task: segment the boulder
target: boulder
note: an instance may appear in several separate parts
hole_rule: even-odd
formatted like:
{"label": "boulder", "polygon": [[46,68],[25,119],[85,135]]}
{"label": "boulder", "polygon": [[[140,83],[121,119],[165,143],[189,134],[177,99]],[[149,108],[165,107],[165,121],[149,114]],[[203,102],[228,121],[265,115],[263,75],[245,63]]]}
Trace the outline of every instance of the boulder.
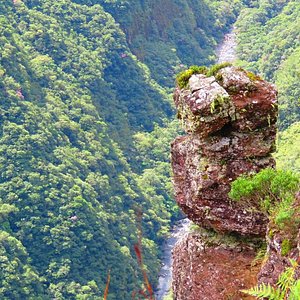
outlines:
{"label": "boulder", "polygon": [[265,215],[246,206],[231,201],[228,196],[230,189],[230,183],[242,174],[249,174],[258,172],[262,169],[275,166],[275,162],[271,155],[275,148],[277,112],[277,93],[273,85],[266,82],[254,75],[235,67],[226,67],[210,77],[200,74],[191,76],[188,87],[184,89],[176,88],[174,95],[175,104],[178,110],[178,115],[188,135],[179,137],[172,143],[171,150],[174,186],[177,203],[191,220],[201,226],[214,229],[219,232],[234,232],[242,235],[265,236],[268,220]]}
{"label": "boulder", "polygon": [[247,299],[253,299],[253,297],[248,296],[240,292],[240,290],[250,288],[256,284],[256,277],[260,267],[251,264],[256,256],[256,247],[254,243],[243,242],[231,236],[224,237],[220,235],[202,230],[202,232],[196,233],[191,233],[183,238],[175,247],[173,251],[173,288],[174,300],[219,300],[230,299],[234,300]]}

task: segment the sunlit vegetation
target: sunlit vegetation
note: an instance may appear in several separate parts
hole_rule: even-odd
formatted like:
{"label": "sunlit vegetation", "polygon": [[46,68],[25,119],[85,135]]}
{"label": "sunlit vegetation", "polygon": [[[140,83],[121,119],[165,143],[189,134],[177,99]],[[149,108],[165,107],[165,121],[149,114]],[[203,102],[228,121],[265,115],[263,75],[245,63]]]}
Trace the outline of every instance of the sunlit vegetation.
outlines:
{"label": "sunlit vegetation", "polygon": [[[143,274],[147,274],[150,284],[155,287],[159,268],[159,245],[167,235],[172,220],[178,218],[179,212],[173,200],[169,161],[169,144],[179,131],[177,124],[168,121],[173,111],[167,86],[173,86],[175,73],[190,62],[208,64],[215,59],[213,49],[239,11],[235,4],[227,4],[229,15],[218,8],[217,2],[193,1],[142,1],[44,0],[9,0],[0,2],[0,98],[0,166],[0,247],[1,255],[0,299],[83,299],[132,299],[132,292],[141,290],[145,282]],[[136,211],[141,208],[143,212],[141,245],[143,249],[143,269],[145,273],[141,273],[134,246],[137,242]],[[137,15],[144,17],[138,21]],[[160,9],[168,14],[161,14]]]}
{"label": "sunlit vegetation", "polygon": [[294,122],[288,129],[284,131],[279,133],[278,150],[275,155],[277,162],[277,166],[282,169],[288,169],[300,172],[300,141],[299,143],[300,135],[300,122]]}
{"label": "sunlit vegetation", "polygon": [[275,83],[279,92],[279,127],[281,131],[279,135],[278,152],[276,156],[278,164],[281,168],[289,168],[300,171],[299,158],[300,137],[298,120],[300,119],[300,87],[299,83],[300,75],[300,41],[299,39],[300,5],[299,1],[278,0],[274,1],[266,0],[261,0],[252,8],[244,9],[237,22],[238,34],[238,53],[241,60],[239,63],[248,69]]}
{"label": "sunlit vegetation", "polygon": [[300,174],[289,171],[284,171],[267,168],[254,175],[240,177],[232,183],[232,188],[229,195],[233,200],[243,202],[249,206],[258,209],[268,215],[273,222],[282,230],[287,225],[291,223],[292,217],[295,213],[293,206],[296,192],[300,189]]}
{"label": "sunlit vegetation", "polygon": [[183,88],[187,87],[190,77],[195,74],[202,74],[208,77],[216,75],[218,71],[226,67],[231,66],[233,64],[225,62],[227,63],[224,63],[212,65],[210,68],[203,66],[192,66],[188,69],[179,73],[176,77],[176,81],[179,87]]}
{"label": "sunlit vegetation", "polygon": [[[245,5],[258,6],[257,1],[220,1],[198,0],[194,1],[60,0],[9,0],[0,2],[0,170],[0,293],[0,299],[104,299],[132,299],[132,292],[144,290],[145,280],[143,274],[147,274],[150,285],[155,287],[159,269],[159,245],[167,235],[171,222],[180,216],[173,198],[169,159],[169,144],[180,131],[178,124],[170,121],[173,111],[169,88],[173,87],[176,74],[190,65],[212,65],[215,61],[214,48]],[[280,32],[285,23],[292,33],[285,43],[282,38],[281,46],[269,47],[280,52],[274,59],[280,67],[281,73],[273,70],[272,63],[262,69],[266,75],[277,80],[286,96],[281,96],[282,114],[281,123],[284,128],[298,118],[298,52],[292,25],[297,19],[298,7],[292,1],[281,18],[281,8],[267,15],[266,19],[279,18],[280,29],[273,20],[274,34]],[[296,138],[292,146],[288,146],[291,136],[298,132],[296,125],[282,135],[279,157],[291,156],[290,165],[298,166]],[[143,273],[134,248],[138,241],[138,226],[135,220],[140,207],[143,212],[142,226],[143,236],[140,241],[143,252]],[[282,46],[291,48],[281,53]],[[295,152],[294,157],[288,153],[292,148]]]}
{"label": "sunlit vegetation", "polygon": [[[274,234],[279,234],[282,240],[280,245],[281,249],[280,254],[284,257],[288,257],[292,249],[297,247],[297,238],[300,222],[300,213],[299,202],[296,198],[296,194],[300,189],[300,174],[287,171],[276,170],[268,168],[254,175],[240,177],[232,183],[232,187],[229,195],[233,200],[241,202],[249,209],[259,210],[265,213],[269,220],[267,235],[269,239],[273,238]],[[262,283],[248,290],[243,290],[244,293],[257,297],[259,299],[299,299],[299,280],[295,280],[295,272],[298,265],[297,261],[290,260],[290,266],[285,269],[279,277],[276,285]],[[263,254],[266,259],[266,251],[264,250]]]}
{"label": "sunlit vegetation", "polygon": [[257,299],[266,299],[273,300],[271,299],[282,300],[286,299],[291,300],[296,300],[300,298],[300,280],[295,279],[296,270],[299,266],[296,261],[290,260],[291,266],[289,267],[281,273],[275,287],[268,284],[263,283],[257,286],[247,290],[243,290],[244,293],[253,296]]}
{"label": "sunlit vegetation", "polygon": [[204,66],[191,66],[189,69],[181,72],[176,76],[176,79],[177,83],[180,88],[184,88],[187,87],[190,77],[195,74],[201,74],[206,75],[208,71],[208,68]]}

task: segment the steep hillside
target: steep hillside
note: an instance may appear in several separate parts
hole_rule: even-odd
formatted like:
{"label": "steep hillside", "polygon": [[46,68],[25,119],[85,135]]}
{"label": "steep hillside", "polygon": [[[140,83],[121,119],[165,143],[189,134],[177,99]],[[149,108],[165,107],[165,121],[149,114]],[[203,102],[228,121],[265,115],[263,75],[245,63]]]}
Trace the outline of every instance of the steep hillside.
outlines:
{"label": "steep hillside", "polygon": [[[170,105],[163,94],[151,79],[146,67],[141,65],[130,52],[126,44],[125,36],[111,15],[105,12],[100,5],[89,6],[73,4],[70,0],[51,3],[44,1],[32,1],[16,2],[13,13],[11,22],[18,24],[17,29],[23,40],[41,55],[46,55],[62,71],[75,79],[80,84],[80,88],[88,90],[94,104],[111,129],[111,133],[124,148],[129,143],[132,130],[152,130],[154,121],[160,123],[162,118],[171,113]],[[125,136],[129,141],[123,141]]]}
{"label": "steep hillside", "polygon": [[293,169],[300,171],[299,158],[299,152],[294,151],[299,148],[300,138],[299,131],[300,109],[300,87],[299,83],[300,75],[300,20],[300,5],[299,1],[277,0],[278,1],[261,0],[257,7],[245,9],[239,17],[237,24],[238,29],[239,53],[241,60],[240,64],[255,72],[258,72],[269,80],[275,83],[279,91],[279,129],[287,131],[279,134],[279,148],[277,156],[280,167],[293,165]]}
{"label": "steep hillside", "polygon": [[120,0],[114,1],[92,0],[72,0],[77,3],[91,4],[101,4],[116,20],[120,25],[126,35],[126,39],[129,47],[139,60],[143,62],[149,66],[154,79],[164,86],[172,87],[174,83],[174,75],[185,65],[191,65],[199,63],[207,65],[213,63],[215,59],[214,52],[215,46],[229,26],[236,18],[238,11],[241,6],[241,1],[229,1],[185,0],[174,1],[168,0],[156,0],[136,1]]}
{"label": "steep hillside", "polygon": [[[151,2],[104,1],[38,0],[10,0],[0,2],[0,120],[0,231],[0,254],[1,258],[0,299],[102,299],[109,269],[111,274],[109,299],[131,299],[132,292],[141,290],[143,279],[133,247],[138,241],[138,228],[142,226],[144,261],[151,283],[155,287],[159,267],[159,245],[168,231],[170,219],[175,216],[169,172],[167,143],[179,132],[176,123],[163,124],[173,111],[166,91],[152,79],[149,68],[160,83],[168,84],[164,74],[171,78],[178,63],[192,63],[193,59],[207,63],[213,60],[213,48],[218,38],[235,16],[235,6],[228,6],[231,13],[227,18],[215,1],[209,5],[203,1]],[[145,41],[147,55],[142,57],[139,40]],[[141,207],[143,214],[143,222],[136,221]],[[162,12],[170,9],[167,19]],[[180,10],[179,20],[173,20]],[[154,54],[149,50],[155,48]]]}
{"label": "steep hillside", "polygon": [[[31,9],[20,1],[15,3],[1,3],[1,11],[7,14],[1,18],[1,110],[0,159],[1,167],[0,186],[1,208],[1,267],[3,271],[0,294],[2,299],[81,299],[88,296],[97,299],[103,294],[107,273],[111,269],[111,299],[129,299],[131,292],[139,288],[141,280],[137,273],[139,269],[132,246],[137,242],[137,225],[135,221],[135,210],[141,203],[145,211],[153,211],[152,216],[145,215],[144,246],[146,254],[145,262],[150,261],[149,270],[154,283],[158,266],[158,249],[153,240],[159,241],[160,231],[169,218],[166,208],[154,206],[144,197],[126,160],[119,147],[108,134],[107,126],[97,109],[98,102],[94,101],[95,94],[91,93],[89,87],[97,78],[106,84],[102,77],[104,67],[108,62],[104,55],[109,48],[97,47],[84,38],[84,34],[77,33],[41,11],[46,5]],[[83,7],[82,17],[98,18],[109,27],[114,24],[111,18],[98,7],[94,8]],[[139,79],[146,90],[160,97],[157,106],[164,105],[160,93],[144,80]],[[67,14],[76,24],[76,15],[80,7],[68,6],[64,16],[67,23]],[[138,124],[138,119],[128,117],[128,123]],[[59,13],[63,6],[56,2],[55,13]],[[132,67],[143,74],[142,69],[132,62]],[[108,44],[98,38],[97,43]]]}

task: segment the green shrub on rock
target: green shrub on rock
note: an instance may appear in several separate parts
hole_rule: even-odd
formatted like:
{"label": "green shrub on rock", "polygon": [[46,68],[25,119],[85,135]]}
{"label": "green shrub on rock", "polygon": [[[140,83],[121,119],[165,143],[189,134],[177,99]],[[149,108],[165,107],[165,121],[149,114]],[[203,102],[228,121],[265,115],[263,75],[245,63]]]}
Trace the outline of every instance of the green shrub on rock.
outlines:
{"label": "green shrub on rock", "polygon": [[295,213],[293,205],[294,204],[295,194],[300,188],[300,177],[298,173],[294,173],[290,171],[277,170],[269,168],[267,168],[254,175],[246,176],[241,176],[232,183],[231,189],[229,196],[232,200],[244,203],[248,206],[260,210],[270,217],[270,220],[282,230],[289,222]]}
{"label": "green shrub on rock", "polygon": [[190,78],[193,74],[203,74],[205,75],[208,71],[207,67],[203,66],[191,66],[189,69],[181,72],[177,75],[176,80],[180,88],[185,88],[187,85]]}

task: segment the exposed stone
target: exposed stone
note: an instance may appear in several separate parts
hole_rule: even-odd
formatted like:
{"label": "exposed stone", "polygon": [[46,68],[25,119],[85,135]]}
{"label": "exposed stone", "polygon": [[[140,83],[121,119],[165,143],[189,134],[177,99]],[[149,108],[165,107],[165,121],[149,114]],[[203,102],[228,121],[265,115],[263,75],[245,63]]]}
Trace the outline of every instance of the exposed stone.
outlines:
{"label": "exposed stone", "polygon": [[[275,224],[269,223],[268,229],[266,237],[267,241],[267,249],[266,258],[261,270],[258,275],[258,282],[268,284],[275,285],[278,281],[280,274],[286,270],[287,268],[291,266],[291,259],[299,263],[300,247],[300,225],[295,222],[291,222],[285,230],[279,229]],[[300,191],[296,196],[296,201],[294,204],[294,211],[296,215],[293,216],[293,220],[299,220],[300,216],[299,214],[300,210]],[[297,267],[294,279],[300,279],[300,267]]]}
{"label": "exposed stone", "polygon": [[[230,124],[236,130],[240,132],[247,132],[264,127],[270,126],[275,124],[277,120],[277,91],[273,85],[262,80],[251,80],[245,71],[234,67],[226,67],[218,72],[215,77],[206,77],[202,74],[194,75],[190,78],[188,88],[184,89],[176,88],[174,94],[174,101],[178,111],[178,115],[185,125],[185,130],[189,133],[198,133],[200,136],[205,137],[223,128],[225,124]],[[217,82],[217,78],[221,78]]]}
{"label": "exposed stone", "polygon": [[[174,95],[174,100],[177,107],[179,116],[184,122],[186,131],[190,133],[197,132],[202,136],[205,136],[220,129],[231,120],[229,119],[234,116],[235,112],[229,95],[224,88],[217,83],[214,77],[204,78],[202,77],[205,75],[193,75],[190,80],[190,84],[194,87],[190,89],[181,90],[177,88]],[[210,79],[214,78],[214,80]]]}
{"label": "exposed stone", "polygon": [[252,262],[256,254],[255,244],[241,241],[232,237],[226,238],[214,234],[210,236],[203,231],[202,233],[191,233],[176,245],[173,251],[173,286],[174,300],[219,300],[230,299],[234,300],[247,299],[255,299],[242,293],[239,290],[250,288],[256,284],[256,278],[258,271],[258,266],[252,266]]}
{"label": "exposed stone", "polygon": [[227,90],[234,93],[242,91],[248,91],[252,89],[256,89],[254,84],[250,79],[246,72],[244,70],[235,68],[236,67],[227,67],[222,69],[218,72],[221,76],[222,80],[222,86]]}
{"label": "exposed stone", "polygon": [[189,80],[189,86],[191,91],[194,92],[201,89],[207,88],[216,81],[215,77],[214,76],[208,77],[202,74],[193,74]]}
{"label": "exposed stone", "polygon": [[226,140],[219,144],[217,150],[223,149],[223,156],[216,151],[210,156],[203,155],[204,151],[200,151],[203,142],[193,135],[183,137],[177,138],[172,146],[172,153],[175,193],[177,202],[182,209],[187,215],[189,219],[202,226],[224,232],[234,231],[244,235],[259,235],[264,236],[266,229],[267,219],[264,214],[257,212],[249,211],[244,207],[234,202],[230,201],[227,195],[230,190],[230,182],[234,180],[238,175],[251,172],[256,172],[266,167],[274,164],[273,158],[265,157],[262,159],[250,159],[242,156],[238,157],[228,155],[224,156],[228,145]]}
{"label": "exposed stone", "polygon": [[176,199],[179,205],[191,220],[203,227],[213,229],[220,232],[234,232],[244,235],[265,236],[268,219],[263,213],[233,202],[227,197],[230,190],[230,183],[242,174],[255,173],[267,167],[272,167],[276,164],[270,154],[275,148],[277,109],[277,93],[273,85],[261,80],[249,78],[246,72],[234,67],[228,67],[217,72],[215,81],[212,77],[207,78],[203,75],[192,75],[187,89],[176,88],[174,95],[174,100],[188,135],[176,139],[172,144],[172,164]]}

